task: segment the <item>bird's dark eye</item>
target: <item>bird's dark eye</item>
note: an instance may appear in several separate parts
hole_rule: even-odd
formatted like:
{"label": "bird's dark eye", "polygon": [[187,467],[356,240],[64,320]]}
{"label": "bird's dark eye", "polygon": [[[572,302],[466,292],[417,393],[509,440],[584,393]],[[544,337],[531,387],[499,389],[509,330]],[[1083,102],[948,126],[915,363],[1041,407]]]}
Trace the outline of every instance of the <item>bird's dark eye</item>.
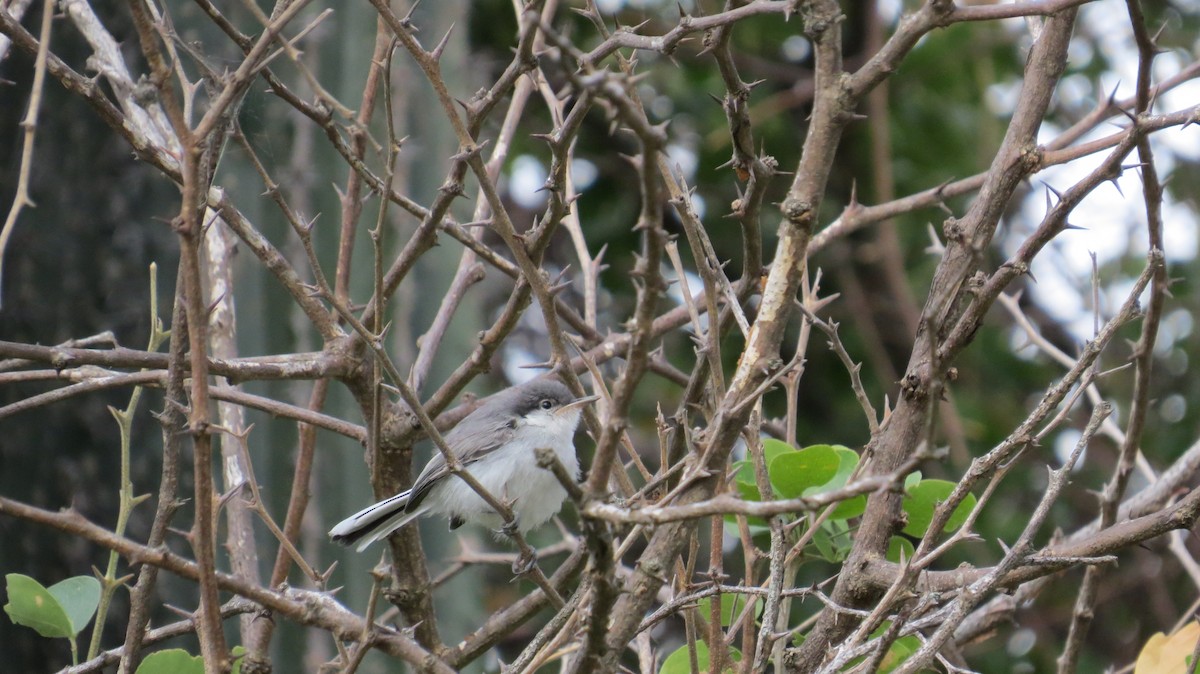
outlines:
{"label": "bird's dark eye", "polygon": [[554,406],[553,402],[549,399],[542,399],[539,404],[542,410],[550,410]]}

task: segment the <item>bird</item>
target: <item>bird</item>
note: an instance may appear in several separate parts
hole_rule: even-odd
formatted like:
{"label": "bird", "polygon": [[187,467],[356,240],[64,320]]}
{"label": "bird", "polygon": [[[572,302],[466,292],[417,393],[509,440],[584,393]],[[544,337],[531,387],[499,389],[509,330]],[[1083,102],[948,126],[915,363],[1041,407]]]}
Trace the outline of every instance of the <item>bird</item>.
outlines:
{"label": "bird", "polygon": [[[541,378],[503,390],[488,398],[445,435],[445,443],[457,460],[495,499],[510,505],[518,532],[524,534],[546,522],[559,511],[567,492],[552,472],[537,465],[536,450],[550,447],[571,476],[580,470],[573,439],[584,405],[596,400],[596,396],[576,398],[565,385],[555,379]],[[410,489],[372,505],[341,521],[328,532],[333,541],[347,546],[355,544],[359,552],[423,515],[447,515],[451,531],[470,520],[498,530],[505,524],[503,518],[464,480],[451,474],[443,454],[439,451],[429,460]]]}

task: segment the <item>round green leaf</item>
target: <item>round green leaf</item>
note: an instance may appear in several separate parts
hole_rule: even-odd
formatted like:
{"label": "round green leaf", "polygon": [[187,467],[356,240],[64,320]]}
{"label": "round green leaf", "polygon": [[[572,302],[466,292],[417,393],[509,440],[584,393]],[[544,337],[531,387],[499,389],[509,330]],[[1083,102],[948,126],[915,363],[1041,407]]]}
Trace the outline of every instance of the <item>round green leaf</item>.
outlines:
{"label": "round green leaf", "polygon": [[[914,537],[923,537],[931,524],[934,511],[954,490],[955,484],[944,480],[923,480],[909,489],[901,505],[908,518],[908,522],[903,532]],[[976,497],[972,494],[968,494],[951,515],[944,528],[945,531],[953,531],[963,524],[976,503]]]}
{"label": "round green leaf", "polygon": [[146,657],[136,670],[136,674],[204,674],[203,659],[199,656],[193,656],[183,649],[168,649],[155,652]]}
{"label": "round green leaf", "polygon": [[[734,475],[734,485],[740,497],[745,500],[758,502],[763,500],[757,487],[754,472],[754,465],[752,460],[742,460],[733,463]],[[747,516],[747,522],[752,527],[768,527],[767,519],[755,516]],[[735,525],[734,534],[736,536],[737,515],[725,514],[724,521],[729,524]]]}
{"label": "round green leaf", "polygon": [[76,576],[62,581],[48,588],[49,593],[55,597],[69,618],[73,631],[72,636],[79,633],[91,620],[99,604],[101,592],[101,583],[93,576]]}
{"label": "round green leaf", "polygon": [[898,536],[894,536],[890,539],[886,556],[886,560],[899,564],[903,553],[903,560],[911,560],[915,551],[913,544],[906,538]]}
{"label": "round green leaf", "polygon": [[921,644],[918,638],[913,634],[899,638],[893,642],[883,659],[877,671],[881,674],[887,674],[898,668],[914,653],[920,648]]}
{"label": "round green leaf", "polygon": [[762,497],[757,486],[754,465],[752,460],[747,459],[735,462],[733,465],[734,473],[734,481],[740,495],[744,500],[755,501],[763,501]]}
{"label": "round green leaf", "polygon": [[[832,446],[839,459],[839,466],[833,478],[827,483],[807,490],[805,495],[813,495],[842,488],[847,484],[851,475],[858,465],[859,457],[855,450],[839,445]],[[860,495],[842,502],[835,507],[830,516],[834,520],[844,520],[862,515],[865,511],[867,499],[866,495]]]}
{"label": "round green leaf", "polygon": [[768,467],[776,457],[784,454],[796,452],[795,448],[782,441],[772,438],[768,438],[762,442],[765,462]]}
{"label": "round green leaf", "polygon": [[53,638],[71,638],[75,635],[70,619],[56,598],[35,579],[21,574],[6,574],[7,591],[9,602],[3,607],[14,623],[30,627],[44,637]]}
{"label": "round green leaf", "polygon": [[235,645],[232,650],[233,663],[232,665],[230,674],[241,674],[241,668],[246,652],[245,646],[239,645]]}
{"label": "round green leaf", "polygon": [[[668,656],[664,661],[658,674],[692,674],[689,651],[686,643]],[[709,652],[705,641],[697,641],[695,646],[699,672],[709,672]],[[741,662],[741,652],[730,646],[729,651],[730,659],[734,662]],[[724,670],[728,672],[736,671],[731,667]]]}
{"label": "round green leaf", "polygon": [[[908,635],[897,639],[892,643],[879,666],[878,672],[885,674],[896,669],[915,652],[920,648],[921,644],[918,638],[914,635]],[[871,638],[879,638],[891,626],[891,621],[884,621],[884,623],[872,633]],[[859,658],[853,662],[862,663],[866,658]]]}
{"label": "round green leaf", "polygon": [[794,452],[781,454],[771,461],[768,472],[774,489],[782,498],[795,498],[803,495],[806,489],[827,483],[835,476],[840,465],[840,457],[831,445],[813,445]]}
{"label": "round green leaf", "polygon": [[[747,601],[747,595],[731,594],[721,594],[721,626],[729,627],[745,608]],[[711,596],[700,599],[698,603],[700,614],[706,618],[710,615],[711,608]],[[761,615],[763,608],[763,601],[761,597],[755,600],[753,611],[754,619]]]}
{"label": "round green leaf", "polygon": [[817,555],[829,562],[836,563],[840,561],[836,547],[833,540],[833,534],[826,528],[822,526],[817,528],[813,533],[811,540],[812,547],[815,548]]}

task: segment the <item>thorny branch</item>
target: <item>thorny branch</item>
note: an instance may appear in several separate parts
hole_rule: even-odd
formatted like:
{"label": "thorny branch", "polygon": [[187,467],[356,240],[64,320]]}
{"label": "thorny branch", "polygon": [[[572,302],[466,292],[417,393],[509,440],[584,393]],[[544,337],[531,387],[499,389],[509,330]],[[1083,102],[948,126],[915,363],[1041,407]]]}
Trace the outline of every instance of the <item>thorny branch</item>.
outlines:
{"label": "thorny branch", "polygon": [[[1074,671],[1099,604],[1097,585],[1122,550],[1196,523],[1200,493],[1187,490],[1200,466],[1199,442],[1157,477],[1141,449],[1152,431],[1157,341],[1170,305],[1164,186],[1151,138],[1200,121],[1200,105],[1162,112],[1159,100],[1200,75],[1197,61],[1155,82],[1156,39],[1139,1],[1127,0],[1129,29],[1140,59],[1134,96],[1102,99],[1070,125],[1047,124],[1082,0],[1033,0],[1000,5],[921,1],[860,54],[849,54],[855,13],[834,0],[732,0],[630,26],[593,3],[513,2],[509,51],[465,80],[446,63],[457,42],[425,10],[372,0],[374,39],[360,45],[366,65],[351,108],[320,66],[321,30],[352,9],[311,0],[237,9],[197,0],[201,16],[228,42],[185,41],[167,7],[131,0],[123,8],[144,62],[135,62],[87,2],[61,1],[66,21],[53,22],[48,1],[38,36],[27,31],[24,1],[0,6],[0,60],[13,48],[35,59],[15,198],[0,236],[0,261],[31,191],[39,101],[55,82],[180,191],[170,223],[181,255],[168,354],[88,342],[55,346],[0,340],[0,384],[44,387],[0,406],[0,420],[32,418],[47,405],[140,385],[163,390],[162,470],[146,544],[94,525],[74,510],[55,512],[0,495],[0,513],[79,537],[139,565],[122,644],[69,671],[134,670],[149,644],[195,632],[208,672],[228,671],[231,656],[223,620],[241,614],[248,672],[272,668],[275,618],[323,630],[331,667],[352,673],[376,649],[426,671],[456,672],[498,648],[550,605],[552,614],[514,654],[513,671],[531,671],[560,659],[571,672],[657,671],[673,638],[689,663],[756,671],[839,671],[857,657],[876,667],[899,640],[917,636],[920,645],[898,671],[929,666],[988,627],[1021,600],[1064,569],[1087,567],[1058,669]],[[407,487],[416,441],[429,437],[452,471],[511,523],[517,506],[486,492],[441,435],[477,405],[457,399],[475,379],[509,357],[533,322],[546,368],[581,394],[585,377],[604,402],[584,419],[595,445],[585,477],[543,461],[569,492],[579,531],[550,544],[514,537],[536,587],[485,618],[458,645],[443,644],[436,592],[483,564],[510,560],[466,548],[449,568],[431,574],[415,526],[393,537],[391,573],[376,572],[367,604],[346,608],[326,592],[325,552],[305,541],[306,519],[330,517],[316,466],[328,460],[316,428],[365,445],[376,497]],[[868,205],[840,194],[838,166],[864,101],[943,29],[969,30],[1024,16],[1034,32],[1018,99],[985,171]],[[855,342],[840,332],[835,297],[815,299],[822,250],[855,246],[861,228],[966,198],[966,211],[944,221],[931,278],[903,269],[927,294],[897,397],[883,399],[859,373]],[[1147,263],[1097,333],[1072,356],[1038,333],[1012,293],[1096,189],[1135,169],[1141,175]],[[1067,372],[1045,377],[1029,410],[957,476],[902,559],[885,557],[907,519],[901,507],[913,471],[947,472],[936,446],[939,407],[998,301]],[[862,409],[867,444],[841,479],[785,499],[760,439],[770,433],[804,445],[808,361],[829,356],[807,348],[813,327],[828,336],[833,358],[851,373],[848,400]],[[721,97],[716,134],[729,158],[720,175],[736,186],[730,238],[696,196],[707,179],[684,171],[672,153],[693,120],[662,123],[654,91],[662,63],[707,67]],[[1066,427],[1084,399],[1092,416],[1012,543],[979,567],[936,568],[947,554],[987,534],[987,508],[1003,500],[1019,461],[1043,462],[1038,446]],[[242,125],[247,97],[309,129],[339,169],[336,234],[327,239],[310,200],[276,167],[270,146]],[[757,96],[772,85],[742,78],[763,69],[738,38],[764,18],[785,24],[812,52],[799,71],[812,99],[791,147],[779,142]],[[239,354],[234,323],[234,246],[276,286],[312,345],[264,357]],[[1119,444],[1095,523],[1034,546],[1095,435]],[[285,519],[274,515],[249,463],[254,432],[238,419],[248,409],[299,423]],[[581,156],[594,160],[597,141],[625,152],[626,243],[607,249],[603,222],[580,207]],[[1008,237],[1002,262],[995,242],[1026,181],[1047,169],[1089,158],[1095,167],[1053,195],[1040,222]],[[198,608],[186,621],[150,630],[162,569],[193,584]],[[530,210],[514,201],[510,165],[517,152],[548,157],[543,206]],[[415,90],[452,141],[442,157],[433,138],[403,137]],[[1123,329],[1139,324],[1127,390],[1099,367]],[[231,138],[275,215],[270,216],[217,163]],[[191,559],[172,550],[166,538],[186,484],[192,485]],[[85,39],[96,80],[81,73],[49,37],[70,28]],[[481,295],[496,301],[464,348],[448,341]],[[238,387],[249,382],[313,382],[292,402]],[[820,552],[836,567],[825,582],[797,588],[798,570]],[[454,274],[433,282],[439,245],[458,257]],[[211,442],[221,432],[225,498],[218,498]],[[423,195],[404,178],[428,167],[442,182]],[[358,254],[364,217],[374,218],[369,263]],[[983,491],[957,531],[946,526],[981,484]],[[783,383],[788,417],[770,419],[772,393]],[[1127,496],[1135,464],[1155,482]],[[340,388],[349,392],[351,412],[326,408]],[[866,500],[851,525],[831,514]],[[672,300],[663,268],[673,265],[681,297]],[[311,589],[287,587],[293,564]],[[1124,127],[1101,136],[1101,124],[1124,115]],[[277,544],[269,577],[257,572]],[[430,309],[417,323],[410,300]],[[375,616],[381,595],[396,607]],[[1182,542],[1172,553],[1195,565]],[[273,535],[255,537],[254,517]],[[1038,130],[1066,128],[1047,141]],[[215,527],[224,506],[229,527]]]}

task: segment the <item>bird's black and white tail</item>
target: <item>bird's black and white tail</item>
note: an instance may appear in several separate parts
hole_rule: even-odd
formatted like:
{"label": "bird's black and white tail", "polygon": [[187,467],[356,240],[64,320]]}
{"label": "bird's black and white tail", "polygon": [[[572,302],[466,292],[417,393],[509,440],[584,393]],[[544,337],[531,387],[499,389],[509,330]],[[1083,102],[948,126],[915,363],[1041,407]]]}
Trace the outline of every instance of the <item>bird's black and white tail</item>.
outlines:
{"label": "bird's black and white tail", "polygon": [[421,515],[427,510],[429,506],[423,506],[412,512],[405,512],[410,492],[406,491],[372,505],[345,519],[332,528],[329,533],[333,541],[346,546],[357,543],[356,550],[360,552],[372,543],[384,538]]}

